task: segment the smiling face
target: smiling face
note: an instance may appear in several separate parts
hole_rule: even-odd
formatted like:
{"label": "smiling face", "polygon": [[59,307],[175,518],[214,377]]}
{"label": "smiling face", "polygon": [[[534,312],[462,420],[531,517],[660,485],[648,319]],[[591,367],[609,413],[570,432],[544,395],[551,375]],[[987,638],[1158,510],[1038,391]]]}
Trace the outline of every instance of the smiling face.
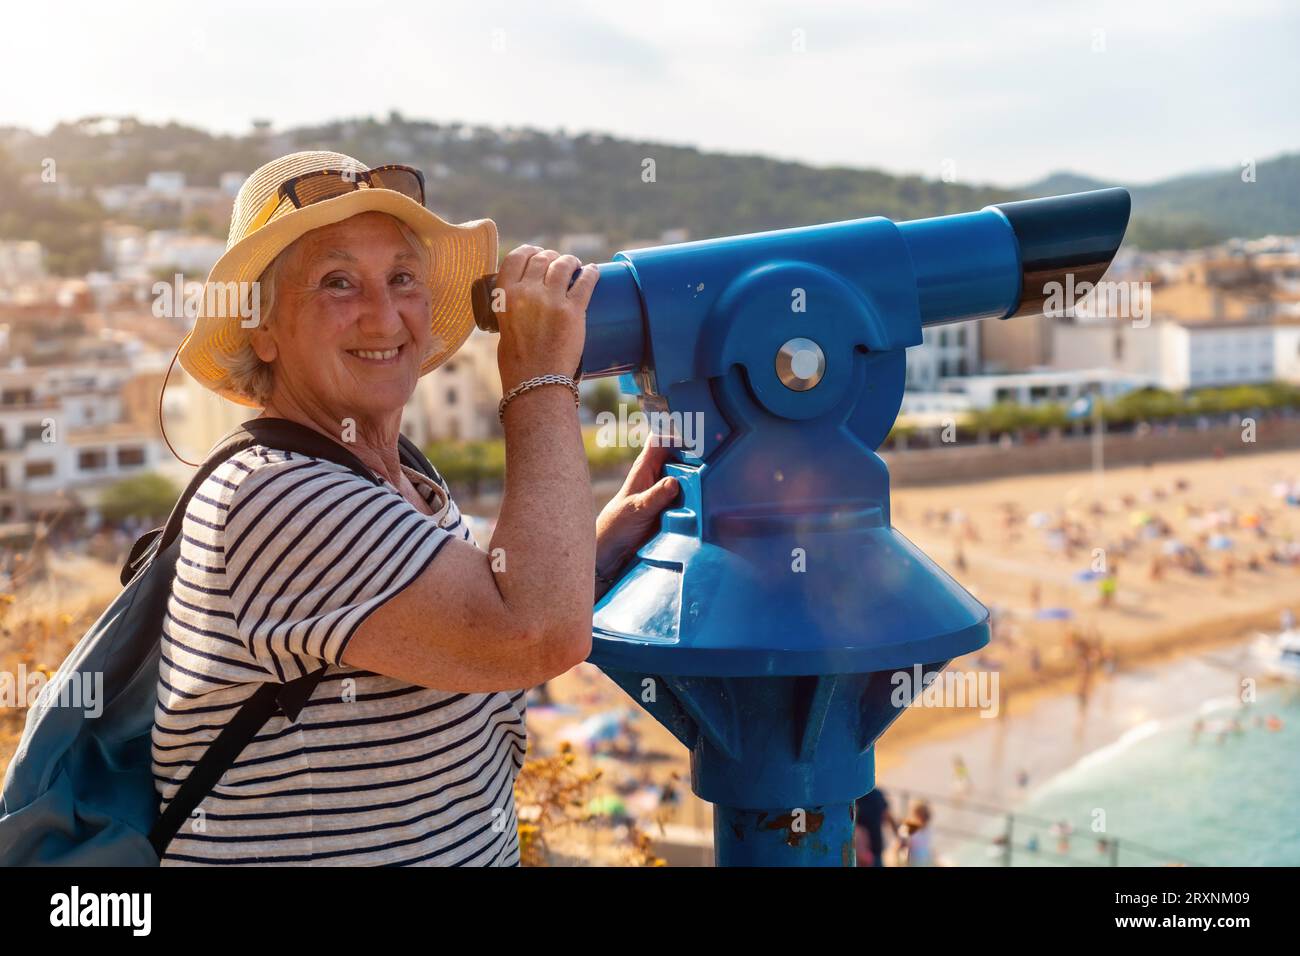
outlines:
{"label": "smiling face", "polygon": [[274,365],[273,404],[298,406],[319,421],[339,422],[345,419],[381,421],[399,414],[416,387],[423,359],[432,351],[431,300],[426,259],[415,250],[393,217],[380,212],[367,212],[305,234],[286,250],[275,280],[273,322],[252,331],[252,346],[261,359]]}

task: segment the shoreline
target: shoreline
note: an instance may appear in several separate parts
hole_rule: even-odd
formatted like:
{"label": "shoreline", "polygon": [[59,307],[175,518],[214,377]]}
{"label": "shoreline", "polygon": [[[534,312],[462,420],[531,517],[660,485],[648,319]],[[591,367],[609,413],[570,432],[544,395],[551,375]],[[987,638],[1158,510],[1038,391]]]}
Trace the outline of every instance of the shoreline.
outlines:
{"label": "shoreline", "polygon": [[[978,789],[993,780],[994,795],[1018,802],[1024,789],[1012,785],[1021,759],[1029,764],[1030,788],[1153,716],[1199,705],[1206,696],[1239,696],[1241,676],[1263,676],[1257,663],[1246,661],[1241,648],[1257,632],[1276,633],[1285,610],[1300,611],[1300,564],[1275,559],[1300,542],[1300,512],[1283,494],[1300,482],[1300,454],[1291,449],[1258,449],[1249,470],[1225,458],[1107,469],[1100,480],[1087,472],[966,481],[895,491],[895,525],[981,601],[998,612],[994,636],[984,649],[950,663],[949,668],[998,672],[998,717],[982,717],[973,709],[911,707],[877,740],[877,771],[883,788],[900,779],[920,788],[948,794],[953,788],[955,755],[961,754]],[[1173,560],[1168,541],[1199,550],[1205,566],[1197,574]],[[1107,601],[1086,573],[1099,556],[1117,583]],[[1127,714],[1106,712],[1114,701],[1122,701]],[[1036,721],[1043,725],[1038,736],[1024,731]]]}
{"label": "shoreline", "polygon": [[[876,741],[897,745],[910,745],[980,731],[982,726],[1013,718],[1042,702],[1076,696],[1081,673],[1078,669],[1054,673],[1041,680],[1026,679],[1023,674],[1008,680],[1004,674],[999,681],[1003,699],[999,717],[983,718],[972,708],[929,708],[910,706]],[[1267,611],[1244,615],[1232,615],[1209,622],[1171,630],[1138,642],[1131,641],[1121,645],[1115,674],[1094,677],[1095,688],[1114,678],[1138,669],[1165,668],[1206,651],[1242,645],[1260,632],[1276,632],[1281,613],[1296,602],[1284,602]],[[1006,706],[1008,695],[1014,700],[1014,708]],[[964,660],[958,657],[945,671]],[[883,764],[878,758],[878,771]]]}
{"label": "shoreline", "polygon": [[[892,812],[901,820],[909,802],[924,798],[934,807],[937,847],[948,857],[1007,813],[1018,813],[1067,774],[1163,730],[1193,714],[1239,706],[1240,676],[1257,676],[1260,696],[1286,684],[1264,676],[1249,653],[1254,634],[1242,633],[1202,640],[1183,650],[1149,654],[1097,682],[1085,703],[1058,681],[1024,694],[1014,713],[1005,718],[942,721],[900,737],[883,736],[877,743],[877,786],[889,797]],[[965,769],[959,775],[954,768],[959,756]],[[1118,833],[1121,839],[1132,843],[1133,833]]]}

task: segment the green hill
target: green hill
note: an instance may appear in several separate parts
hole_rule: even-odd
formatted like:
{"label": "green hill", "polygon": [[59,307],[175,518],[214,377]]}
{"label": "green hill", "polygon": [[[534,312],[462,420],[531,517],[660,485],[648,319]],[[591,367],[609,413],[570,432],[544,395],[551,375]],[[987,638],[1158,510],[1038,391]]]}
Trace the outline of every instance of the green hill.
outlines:
{"label": "green hill", "polygon": [[[1253,238],[1267,234],[1300,234],[1300,152],[1260,162],[1254,168],[1254,182],[1243,181],[1243,168],[1187,174],[1148,185],[1128,185],[1134,201],[1134,221],[1130,242],[1145,247],[1192,247],[1230,237]],[[1067,172],[1057,172],[1022,189],[1028,195],[1038,196],[1118,185]]]}
{"label": "green hill", "polygon": [[[451,220],[491,217],[501,225],[504,246],[534,237],[586,232],[605,234],[610,252],[685,226],[694,237],[734,234],[877,215],[903,220],[975,209],[1002,200],[1096,188],[1107,184],[1072,173],[1060,173],[1020,189],[960,185],[868,169],[815,167],[758,156],[707,153],[690,146],[629,140],[599,135],[412,121],[392,112],[386,119],[367,117],[275,132],[263,124],[242,136],[220,135],[177,123],[154,125],[127,118],[91,117],[58,125],[46,135],[0,127],[0,238],[37,238],[50,249],[50,268],[70,275],[98,263],[100,226],[108,217],[89,193],[73,198],[42,188],[38,173],[44,157],[56,157],[60,182],[76,188],[144,182],[149,171],[180,170],[192,185],[215,185],[224,171],[250,172],[267,159],[297,149],[330,147],[375,163],[407,161],[429,173],[429,206]],[[1128,241],[1140,247],[1192,247],[1232,235],[1257,236],[1272,232],[1300,232],[1300,154],[1259,163],[1255,183],[1241,183],[1239,171],[1187,176],[1134,188],[1135,216]],[[647,160],[653,160],[653,181],[646,181]]]}

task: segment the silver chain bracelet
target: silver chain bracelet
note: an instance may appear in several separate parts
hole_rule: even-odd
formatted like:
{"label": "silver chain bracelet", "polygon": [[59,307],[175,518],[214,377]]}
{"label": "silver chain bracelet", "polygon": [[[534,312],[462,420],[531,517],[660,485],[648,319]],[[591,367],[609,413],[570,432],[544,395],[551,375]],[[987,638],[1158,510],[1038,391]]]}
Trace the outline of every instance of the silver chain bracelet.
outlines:
{"label": "silver chain bracelet", "polygon": [[506,405],[519,394],[531,389],[550,384],[566,385],[574,394],[575,407],[580,404],[580,395],[577,383],[568,376],[557,374],[547,374],[528,379],[520,383],[508,391],[501,400],[498,407],[498,416],[500,424],[504,424],[504,413]]}

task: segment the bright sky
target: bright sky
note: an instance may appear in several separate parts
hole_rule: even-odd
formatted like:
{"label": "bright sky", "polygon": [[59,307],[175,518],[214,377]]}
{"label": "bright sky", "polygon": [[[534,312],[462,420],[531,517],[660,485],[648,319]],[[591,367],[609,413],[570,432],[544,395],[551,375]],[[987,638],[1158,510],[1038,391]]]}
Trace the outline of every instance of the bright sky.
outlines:
{"label": "bright sky", "polygon": [[276,127],[398,110],[410,118],[596,132],[720,151],[940,176],[948,162],[958,181],[1015,185],[1063,168],[1130,184],[1211,168],[1230,168],[1300,148],[1300,4],[1292,0],[1100,0],[961,0],[914,4],[896,0],[681,2],[677,0],[529,2],[206,0],[78,0],[58,4],[8,3],[0,36],[0,122],[45,131],[56,122],[91,114],[126,115],[244,133],[253,117],[268,117]]}

